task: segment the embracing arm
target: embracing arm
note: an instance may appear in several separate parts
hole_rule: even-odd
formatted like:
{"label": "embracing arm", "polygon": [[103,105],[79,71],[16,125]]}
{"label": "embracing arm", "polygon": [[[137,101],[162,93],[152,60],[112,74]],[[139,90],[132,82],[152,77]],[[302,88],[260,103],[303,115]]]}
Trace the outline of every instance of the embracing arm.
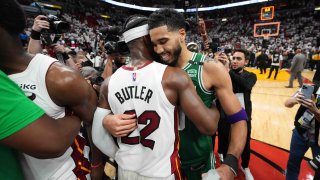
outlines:
{"label": "embracing arm", "polygon": [[[92,87],[88,84],[84,78],[82,78],[78,72],[60,64],[61,63],[54,63],[50,68],[47,74],[46,79],[49,94],[56,104],[70,108],[74,113],[77,116],[83,121],[87,130],[88,134],[89,141],[91,145],[91,154],[92,159],[91,163],[94,165],[100,164],[102,161],[102,154],[94,145],[92,141],[91,132],[93,117],[97,104],[97,97]],[[102,168],[101,171],[102,174]]]}
{"label": "embracing arm", "polygon": [[55,158],[60,156],[64,154],[66,150],[70,147],[74,140],[80,129],[80,121],[77,117],[73,116],[67,116],[63,118],[55,120],[46,115],[43,115],[32,123],[27,126],[19,131],[1,140],[0,139],[1,144],[3,144],[18,150],[31,156],[38,158]]}
{"label": "embracing arm", "polygon": [[[220,102],[225,113],[229,116],[240,112],[242,108],[238,99],[233,92],[231,80],[229,75],[222,64],[217,62],[212,61],[204,64],[204,72],[203,76],[210,77],[220,77],[218,78],[204,78],[214,89]],[[231,154],[239,159],[245,146],[247,133],[247,119],[243,119],[235,123],[231,124],[231,134],[230,143],[227,154]]]}
{"label": "embracing arm", "polygon": [[[137,128],[137,121],[135,113],[131,115],[127,114],[120,114],[112,115],[114,114],[109,114],[104,118],[103,123],[103,127],[111,134],[115,137],[121,137],[126,136],[130,133]],[[110,110],[110,108],[108,100],[108,84],[110,79],[108,77],[103,83],[101,87],[100,95],[99,99],[99,103],[98,107],[99,107]]]}
{"label": "embracing arm", "polygon": [[172,68],[168,67],[166,71],[172,71],[171,75],[167,78],[170,83],[170,88],[177,90],[177,97],[180,105],[183,111],[190,119],[194,123],[198,129],[202,134],[212,135],[215,133],[220,116],[219,112],[215,106],[213,106],[209,109],[203,102],[197,94],[193,84],[190,78],[183,70],[179,69],[175,69],[175,72]]}

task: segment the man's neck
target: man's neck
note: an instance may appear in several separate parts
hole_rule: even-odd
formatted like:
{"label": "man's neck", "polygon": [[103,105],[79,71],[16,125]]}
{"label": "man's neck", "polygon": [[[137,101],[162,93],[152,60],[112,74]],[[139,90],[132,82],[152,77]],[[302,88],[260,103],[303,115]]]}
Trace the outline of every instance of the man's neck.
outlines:
{"label": "man's neck", "polygon": [[9,57],[11,58],[9,59],[6,58],[2,63],[1,61],[0,68],[4,73],[8,75],[20,73],[24,71],[25,71],[33,57],[25,53],[21,54],[17,54],[13,56]]}
{"label": "man's neck", "polygon": [[129,62],[128,66],[135,67],[143,66],[146,63],[151,61],[152,60],[151,56],[147,53],[139,52],[135,52],[137,53],[131,53],[130,64]]}
{"label": "man's neck", "polygon": [[180,55],[178,60],[177,67],[183,68],[189,61],[190,60],[191,60],[193,53],[185,48],[182,48]]}

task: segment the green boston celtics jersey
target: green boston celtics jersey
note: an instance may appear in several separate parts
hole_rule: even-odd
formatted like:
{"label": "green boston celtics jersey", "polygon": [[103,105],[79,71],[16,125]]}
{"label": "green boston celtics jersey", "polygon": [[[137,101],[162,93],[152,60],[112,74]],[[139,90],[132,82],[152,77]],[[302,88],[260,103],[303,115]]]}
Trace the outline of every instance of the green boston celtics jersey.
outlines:
{"label": "green boston celtics jersey", "polygon": [[[200,133],[194,124],[186,117],[182,114],[180,125],[180,150],[179,152],[182,164],[182,167],[200,163],[200,162],[207,161],[213,151],[213,147],[212,140],[211,136],[204,135]],[[193,54],[192,60],[190,60],[194,62],[189,62],[183,69],[187,72],[189,76],[192,80],[196,89],[197,93],[207,107],[210,107],[212,103],[215,98],[215,95],[213,91],[206,90],[203,84],[202,76],[203,68],[203,63],[205,59],[205,56],[201,54]]]}

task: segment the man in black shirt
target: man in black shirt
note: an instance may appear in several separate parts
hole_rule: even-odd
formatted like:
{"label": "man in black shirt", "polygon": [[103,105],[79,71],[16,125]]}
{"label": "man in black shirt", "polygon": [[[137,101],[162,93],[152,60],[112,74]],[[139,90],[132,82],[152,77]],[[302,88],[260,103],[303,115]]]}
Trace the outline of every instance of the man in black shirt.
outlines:
{"label": "man in black shirt", "polygon": [[[239,99],[242,106],[245,110],[247,114],[248,118],[247,125],[247,139],[245,147],[243,152],[241,156],[242,161],[241,166],[242,164],[242,169],[246,177],[246,180],[253,180],[253,177],[248,167],[250,158],[250,150],[251,128],[251,118],[252,110],[251,93],[252,89],[255,84],[257,80],[257,76],[253,73],[244,70],[244,66],[248,64],[250,57],[250,53],[243,49],[236,49],[233,55],[230,66],[231,70],[229,68],[228,63],[224,63],[226,67],[229,72],[232,82],[233,87],[233,91]],[[221,117],[218,125],[219,145],[220,152],[218,153],[223,153],[224,157],[226,155],[229,143],[228,141],[229,139],[230,125],[226,121],[226,116],[221,107],[220,109]],[[220,103],[217,101],[218,108]]]}
{"label": "man in black shirt", "polygon": [[266,72],[266,71],[268,60],[269,59],[265,49],[263,49],[261,53],[257,58],[257,60],[258,66],[260,70],[260,74],[265,74]]}

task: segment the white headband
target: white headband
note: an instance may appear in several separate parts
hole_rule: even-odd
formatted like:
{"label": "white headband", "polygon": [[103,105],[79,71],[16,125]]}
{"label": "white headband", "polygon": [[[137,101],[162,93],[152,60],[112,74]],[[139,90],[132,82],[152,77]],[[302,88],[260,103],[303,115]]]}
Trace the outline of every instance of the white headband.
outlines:
{"label": "white headband", "polygon": [[123,36],[126,43],[127,43],[135,39],[145,36],[149,34],[149,29],[148,24],[147,24],[140,26],[129,30],[123,33]]}

